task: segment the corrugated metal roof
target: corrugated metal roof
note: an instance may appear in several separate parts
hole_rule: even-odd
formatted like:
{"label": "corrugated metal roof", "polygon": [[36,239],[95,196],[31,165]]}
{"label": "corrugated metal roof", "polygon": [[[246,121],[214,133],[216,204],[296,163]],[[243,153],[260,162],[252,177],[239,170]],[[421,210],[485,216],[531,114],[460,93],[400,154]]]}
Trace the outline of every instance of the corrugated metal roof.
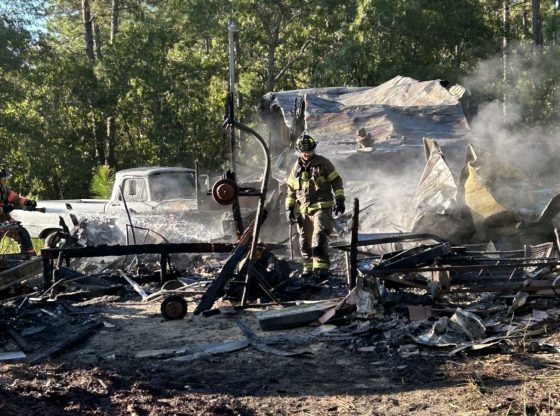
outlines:
{"label": "corrugated metal roof", "polygon": [[[422,147],[422,137],[429,136],[437,140],[443,148],[450,144],[465,144],[470,131],[462,106],[457,97],[444,87],[441,80],[419,81],[406,77],[398,76],[377,87],[362,87],[358,88],[342,87],[307,89],[270,93],[263,97],[262,115],[265,118],[275,112],[281,111],[284,126],[282,130],[284,136],[291,126],[294,106],[296,99],[306,99],[305,121],[307,130],[318,142],[321,153],[329,154],[335,157],[359,150],[356,141],[356,131],[363,127],[374,139],[373,152],[387,152],[407,146]],[[273,131],[272,140],[281,141],[288,145],[290,140],[286,137],[274,137]]]}

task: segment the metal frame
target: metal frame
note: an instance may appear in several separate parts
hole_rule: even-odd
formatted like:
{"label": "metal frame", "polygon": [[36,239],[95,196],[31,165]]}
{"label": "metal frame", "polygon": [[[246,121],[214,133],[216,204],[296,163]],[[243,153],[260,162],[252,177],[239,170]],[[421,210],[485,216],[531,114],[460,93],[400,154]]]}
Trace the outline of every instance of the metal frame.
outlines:
{"label": "metal frame", "polygon": [[47,285],[52,284],[53,276],[53,271],[55,270],[54,261],[60,264],[65,260],[68,262],[71,258],[78,258],[133,255],[144,254],[160,254],[161,279],[165,281],[169,254],[180,253],[230,253],[236,246],[230,243],[168,243],[166,244],[152,244],[101,246],[46,249],[41,249],[41,255],[43,262],[43,274],[44,280]]}
{"label": "metal frame", "polygon": [[[548,285],[538,286],[527,286],[525,281],[513,280],[517,272],[528,267],[547,267],[556,268],[560,266],[560,257],[543,257],[539,258],[521,257],[501,257],[522,254],[524,250],[517,250],[497,252],[469,251],[464,247],[452,247],[449,243],[434,235],[426,233],[391,233],[372,235],[364,234],[358,235],[359,215],[359,201],[355,198],[352,226],[352,234],[350,244],[336,244],[332,246],[346,252],[348,284],[351,290],[355,285],[358,272],[364,277],[378,278],[407,287],[426,288],[421,284],[405,279],[396,278],[395,275],[441,272],[447,273],[450,277],[449,286],[465,285],[470,287],[441,287],[442,292],[452,293],[485,292],[497,292],[519,290],[534,292],[551,289],[556,292],[560,279]],[[400,262],[406,264],[409,258],[405,257],[394,265],[390,265],[390,258],[384,265],[382,257],[379,265],[371,270],[358,270],[357,254],[368,257],[366,252],[358,251],[358,247],[389,243],[422,240],[433,239],[437,244],[427,246],[424,252],[413,251],[412,257],[421,258],[424,253],[430,261],[434,261],[434,265],[413,267],[398,267]],[[451,277],[452,273],[470,273],[479,272],[476,279],[460,279]],[[483,275],[489,275],[491,283],[498,283],[502,286],[490,285],[482,287],[477,285]],[[499,277],[495,276],[495,271],[504,271],[509,275]],[[451,248],[447,253],[440,248],[446,245]],[[483,257],[484,254],[501,256],[498,258]],[[436,256],[439,251],[442,256]],[[558,238],[558,229],[555,233]]]}

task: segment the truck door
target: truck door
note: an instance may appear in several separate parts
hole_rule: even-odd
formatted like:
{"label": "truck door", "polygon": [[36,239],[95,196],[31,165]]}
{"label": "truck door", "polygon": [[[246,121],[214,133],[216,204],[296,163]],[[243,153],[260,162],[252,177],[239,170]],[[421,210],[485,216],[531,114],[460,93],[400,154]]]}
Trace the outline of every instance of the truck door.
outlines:
{"label": "truck door", "polygon": [[[122,183],[124,198],[130,212],[137,213],[146,213],[152,211],[152,205],[148,202],[147,181],[146,177],[125,177]],[[123,196],[119,194],[117,201],[110,203],[108,209],[108,213],[120,213],[125,211],[123,200]]]}

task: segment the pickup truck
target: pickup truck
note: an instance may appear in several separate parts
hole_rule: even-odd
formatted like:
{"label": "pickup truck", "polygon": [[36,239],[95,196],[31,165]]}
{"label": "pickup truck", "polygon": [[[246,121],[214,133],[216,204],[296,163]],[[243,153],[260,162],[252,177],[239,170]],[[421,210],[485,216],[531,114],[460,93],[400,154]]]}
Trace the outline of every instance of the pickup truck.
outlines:
{"label": "pickup truck", "polygon": [[206,205],[201,195],[206,195],[207,184],[201,183],[194,169],[173,167],[144,167],[117,171],[110,200],[97,199],[85,199],[38,201],[38,205],[46,210],[44,214],[19,210],[13,212],[12,216],[26,227],[33,238],[45,238],[50,234],[61,229],[59,217],[62,217],[69,227],[80,219],[88,216],[101,215],[105,214],[111,216],[125,213],[125,202],[131,214],[159,214],[170,213],[186,215],[195,214],[203,209],[200,205]]}

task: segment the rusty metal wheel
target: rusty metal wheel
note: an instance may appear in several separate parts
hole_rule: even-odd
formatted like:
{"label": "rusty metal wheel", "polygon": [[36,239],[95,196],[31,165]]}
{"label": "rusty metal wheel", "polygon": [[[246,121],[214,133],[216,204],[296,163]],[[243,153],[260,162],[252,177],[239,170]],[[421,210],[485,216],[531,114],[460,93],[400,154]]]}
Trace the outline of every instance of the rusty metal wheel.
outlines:
{"label": "rusty metal wheel", "polygon": [[174,320],[183,319],[187,313],[187,303],[185,299],[181,296],[177,295],[169,295],[162,301],[160,310],[163,317],[167,320]]}
{"label": "rusty metal wheel", "polygon": [[233,180],[226,178],[218,180],[213,186],[212,189],[212,193],[213,199],[217,202],[222,205],[231,205],[235,200],[238,194],[238,188],[236,184]]}

